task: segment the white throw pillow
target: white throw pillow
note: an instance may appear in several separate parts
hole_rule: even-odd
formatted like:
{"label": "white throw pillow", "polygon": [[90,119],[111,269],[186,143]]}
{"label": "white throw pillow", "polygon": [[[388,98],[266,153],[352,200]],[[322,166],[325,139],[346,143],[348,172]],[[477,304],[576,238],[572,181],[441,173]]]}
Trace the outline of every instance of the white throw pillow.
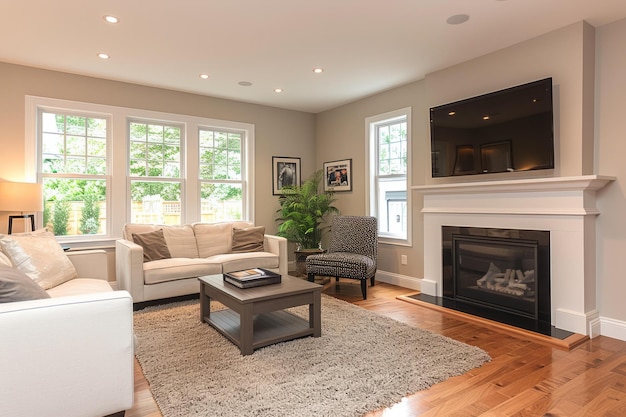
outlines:
{"label": "white throw pillow", "polygon": [[10,259],[13,265],[40,285],[44,289],[52,288],[77,276],[76,270],[51,232],[46,231],[29,234],[13,235],[5,235],[0,240],[0,246],[5,255]]}
{"label": "white throw pillow", "polygon": [[0,252],[0,265],[8,266],[12,267],[13,266],[12,263],[8,257],[2,252]]}

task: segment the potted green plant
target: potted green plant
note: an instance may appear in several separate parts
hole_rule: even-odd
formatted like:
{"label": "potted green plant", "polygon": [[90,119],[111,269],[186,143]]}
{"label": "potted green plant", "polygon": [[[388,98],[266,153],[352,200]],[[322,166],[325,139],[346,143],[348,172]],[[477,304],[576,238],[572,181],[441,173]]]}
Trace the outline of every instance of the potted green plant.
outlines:
{"label": "potted green plant", "polygon": [[[296,244],[296,270],[298,274],[303,273],[303,262],[306,258],[306,252],[315,252],[320,250],[322,237],[325,227],[323,227],[327,216],[332,213],[339,213],[339,211],[333,204],[336,200],[332,191],[321,191],[320,188],[323,177],[323,171],[319,170],[311,175],[301,186],[286,186],[281,189],[282,194],[279,198],[280,208],[277,212],[278,216],[276,220],[279,224],[277,235],[284,237]],[[297,256],[302,252],[305,256]]]}

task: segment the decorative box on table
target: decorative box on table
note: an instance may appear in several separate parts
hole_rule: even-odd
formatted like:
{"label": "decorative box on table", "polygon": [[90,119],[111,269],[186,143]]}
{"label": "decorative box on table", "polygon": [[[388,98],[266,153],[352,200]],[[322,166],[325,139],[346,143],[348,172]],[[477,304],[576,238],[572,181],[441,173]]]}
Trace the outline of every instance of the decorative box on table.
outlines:
{"label": "decorative box on table", "polygon": [[234,271],[222,274],[224,281],[239,288],[249,288],[273,284],[281,283],[281,275],[271,271],[261,268],[253,268],[238,271]]}

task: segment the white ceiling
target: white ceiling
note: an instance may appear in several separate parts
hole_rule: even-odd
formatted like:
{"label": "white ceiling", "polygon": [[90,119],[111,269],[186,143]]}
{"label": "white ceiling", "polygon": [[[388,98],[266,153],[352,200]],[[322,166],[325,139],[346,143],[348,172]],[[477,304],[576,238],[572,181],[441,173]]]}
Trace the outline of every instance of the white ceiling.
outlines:
{"label": "white ceiling", "polygon": [[[0,0],[0,61],[153,86],[315,113],[388,89],[423,78],[428,73],[506,47],[582,20],[598,26],[626,17],[626,0],[258,0]],[[471,19],[462,25],[448,25],[446,19],[455,14],[467,14]],[[106,23],[102,17],[110,13],[121,20],[116,26]],[[97,58],[99,52],[110,54],[108,61]],[[313,67],[324,67],[323,74],[313,74]],[[198,77],[200,73],[210,74],[206,81]],[[285,90],[280,95],[273,91],[277,86]],[[250,81],[251,86],[239,86],[240,81]]]}

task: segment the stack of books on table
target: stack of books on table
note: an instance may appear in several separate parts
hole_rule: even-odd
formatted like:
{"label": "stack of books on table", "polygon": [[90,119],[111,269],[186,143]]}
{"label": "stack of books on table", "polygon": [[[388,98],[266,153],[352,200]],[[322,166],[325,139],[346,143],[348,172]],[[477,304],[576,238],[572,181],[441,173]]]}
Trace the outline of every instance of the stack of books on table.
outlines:
{"label": "stack of books on table", "polygon": [[260,268],[254,268],[237,271],[233,271],[228,273],[224,273],[223,276],[224,281],[239,288],[248,288],[279,283],[281,282],[281,275],[278,274],[271,271]]}

